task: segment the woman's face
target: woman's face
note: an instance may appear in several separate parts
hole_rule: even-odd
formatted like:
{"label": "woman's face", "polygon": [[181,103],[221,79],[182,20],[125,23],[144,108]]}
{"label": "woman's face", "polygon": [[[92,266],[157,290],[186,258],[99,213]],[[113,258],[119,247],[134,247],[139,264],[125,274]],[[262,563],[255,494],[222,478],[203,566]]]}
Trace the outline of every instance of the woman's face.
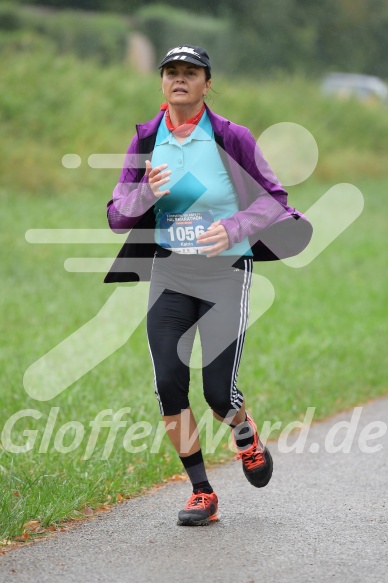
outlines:
{"label": "woman's face", "polygon": [[194,105],[202,101],[204,96],[210,88],[211,84],[211,80],[206,81],[205,68],[187,62],[173,61],[165,66],[163,70],[162,83],[162,90],[168,103],[172,105]]}

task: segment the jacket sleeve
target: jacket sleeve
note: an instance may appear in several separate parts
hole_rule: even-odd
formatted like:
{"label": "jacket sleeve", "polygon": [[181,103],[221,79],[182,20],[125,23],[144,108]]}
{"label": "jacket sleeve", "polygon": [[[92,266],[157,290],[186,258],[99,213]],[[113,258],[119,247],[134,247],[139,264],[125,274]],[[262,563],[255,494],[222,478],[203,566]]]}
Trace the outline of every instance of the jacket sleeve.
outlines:
{"label": "jacket sleeve", "polygon": [[139,166],[138,141],[137,135],[135,135],[129,146],[119,180],[112,193],[112,197],[107,204],[107,216],[109,225],[112,230],[116,232],[128,231],[134,227],[141,217],[157,200],[152,191],[148,183],[148,177],[144,172],[142,177],[138,183],[136,181],[139,176],[138,170]]}
{"label": "jacket sleeve", "polygon": [[235,244],[242,241],[245,237],[250,236],[270,226],[284,212],[287,201],[287,194],[265,159],[262,152],[258,146],[254,137],[247,128],[245,133],[233,141],[234,160],[229,156],[231,170],[238,193],[243,189],[247,199],[252,202],[246,207],[235,213],[230,217],[221,220],[221,224],[225,227],[228,235],[230,248]]}

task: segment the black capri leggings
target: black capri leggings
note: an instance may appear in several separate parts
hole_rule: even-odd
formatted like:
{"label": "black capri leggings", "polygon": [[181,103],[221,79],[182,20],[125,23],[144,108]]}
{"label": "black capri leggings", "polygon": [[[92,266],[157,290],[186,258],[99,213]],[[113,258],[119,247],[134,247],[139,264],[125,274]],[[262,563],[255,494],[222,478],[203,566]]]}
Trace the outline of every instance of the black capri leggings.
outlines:
{"label": "black capri leggings", "polygon": [[161,414],[166,416],[178,414],[189,406],[190,359],[196,330],[199,330],[202,352],[202,371],[204,396],[211,409],[224,418],[240,409],[244,398],[236,384],[249,313],[249,293],[252,275],[252,258],[223,256],[209,258],[199,255],[168,254],[164,249],[158,246],[153,263],[147,319],[147,330],[150,352],[154,370],[155,392],[158,398]]}

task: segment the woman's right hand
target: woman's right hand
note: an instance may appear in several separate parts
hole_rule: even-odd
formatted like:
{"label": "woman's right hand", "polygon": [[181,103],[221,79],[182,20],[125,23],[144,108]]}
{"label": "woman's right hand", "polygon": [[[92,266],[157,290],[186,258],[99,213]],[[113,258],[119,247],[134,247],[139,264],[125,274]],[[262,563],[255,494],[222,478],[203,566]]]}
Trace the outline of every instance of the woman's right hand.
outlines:
{"label": "woman's right hand", "polygon": [[164,164],[158,166],[153,169],[150,161],[146,159],[146,174],[148,177],[148,182],[152,190],[155,197],[161,197],[166,195],[170,193],[170,190],[159,191],[159,188],[169,181],[171,172],[171,170],[165,171],[168,165]]}

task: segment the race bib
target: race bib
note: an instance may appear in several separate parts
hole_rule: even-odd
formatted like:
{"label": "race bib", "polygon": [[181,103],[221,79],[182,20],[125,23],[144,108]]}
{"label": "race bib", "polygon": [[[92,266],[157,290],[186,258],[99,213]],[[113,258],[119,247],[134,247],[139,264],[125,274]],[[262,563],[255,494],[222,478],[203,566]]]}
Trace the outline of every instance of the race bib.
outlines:
{"label": "race bib", "polygon": [[214,221],[214,216],[212,211],[197,211],[199,212],[175,213],[165,213],[160,220],[160,245],[177,253],[184,254],[197,254],[201,248],[208,246],[210,244],[197,244],[196,241],[199,235],[205,232]]}

